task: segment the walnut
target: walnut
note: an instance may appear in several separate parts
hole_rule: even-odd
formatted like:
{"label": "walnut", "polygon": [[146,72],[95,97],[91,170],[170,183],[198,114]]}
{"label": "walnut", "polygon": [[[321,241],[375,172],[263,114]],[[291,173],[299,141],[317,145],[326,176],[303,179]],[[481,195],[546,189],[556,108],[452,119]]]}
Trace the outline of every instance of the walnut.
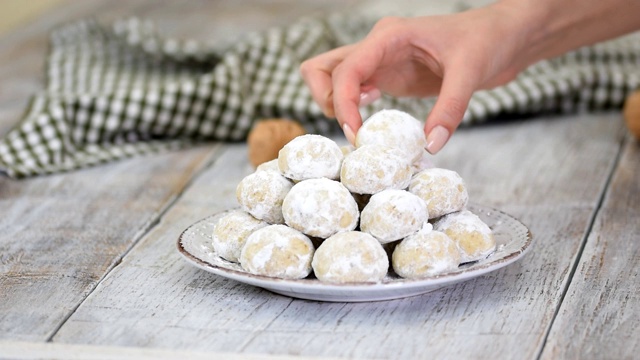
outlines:
{"label": "walnut", "polygon": [[296,137],[306,133],[305,129],[297,122],[289,119],[267,119],[257,122],[249,134],[247,140],[248,146],[248,154],[251,164],[255,167],[263,163],[277,158],[280,150],[283,146]]}
{"label": "walnut", "polygon": [[628,96],[625,102],[624,107],[623,113],[626,124],[630,132],[634,135],[636,139],[640,140],[640,89]]}

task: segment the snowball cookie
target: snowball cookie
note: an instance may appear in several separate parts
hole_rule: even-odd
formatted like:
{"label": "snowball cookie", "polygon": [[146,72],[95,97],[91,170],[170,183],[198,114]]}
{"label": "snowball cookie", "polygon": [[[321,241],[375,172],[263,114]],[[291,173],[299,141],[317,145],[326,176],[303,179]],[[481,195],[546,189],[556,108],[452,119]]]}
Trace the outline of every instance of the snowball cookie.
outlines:
{"label": "snowball cookie", "polygon": [[340,148],[344,156],[345,156],[354,151],[355,149],[355,147],[354,146],[349,144],[350,145],[346,145],[340,146]]}
{"label": "snowball cookie", "polygon": [[464,181],[455,171],[439,168],[432,168],[421,171],[412,177],[409,187],[409,191],[422,198],[427,204],[430,219],[439,217],[453,212],[462,210],[466,205],[468,201],[468,193]]}
{"label": "snowball cookie", "polygon": [[268,161],[261,164],[257,166],[256,171],[264,171],[269,170],[273,171],[280,172],[277,159],[273,159],[273,160]]}
{"label": "snowball cookie", "polygon": [[420,158],[412,163],[412,170],[413,174],[415,174],[422,171],[426,169],[433,168],[434,166],[432,160],[431,160],[433,156],[428,152],[424,149],[423,153]]}
{"label": "snowball cookie", "polygon": [[241,251],[249,235],[258,229],[268,225],[266,222],[259,220],[242,210],[232,210],[220,218],[214,227],[212,243],[214,249],[219,256],[231,262],[238,262]]}
{"label": "snowball cookie", "polygon": [[382,145],[365,145],[357,149],[345,157],[342,165],[340,178],[342,183],[352,192],[360,194],[374,194],[383,190],[391,188],[396,189],[405,189],[409,185],[412,174],[410,164],[402,152],[390,147]]}
{"label": "snowball cookie", "polygon": [[419,230],[428,219],[428,215],[426,203],[419,197],[405,190],[388,189],[372,195],[368,203],[362,211],[361,215],[360,230],[370,234],[383,244],[401,239]]}
{"label": "snowball cookie", "polygon": [[363,282],[377,282],[383,279],[388,271],[389,261],[386,253],[381,244],[369,234],[357,231],[350,231],[336,234],[324,241],[316,251],[312,261],[312,265],[315,275],[320,281],[334,283]]}
{"label": "snowball cookie", "polygon": [[423,228],[417,232],[407,237],[397,244],[392,255],[392,266],[396,274],[404,278],[422,278],[456,270],[460,263],[461,256],[457,244],[448,236],[442,232],[432,230],[432,225],[426,222]]}
{"label": "snowball cookie", "polygon": [[478,216],[467,210],[458,212],[447,215],[438,220],[434,225],[434,229],[445,233],[456,242],[461,252],[461,262],[468,262],[482,259],[486,257],[494,251],[496,247],[496,243],[491,230]]}
{"label": "snowball cookie", "polygon": [[257,230],[249,236],[242,250],[240,257],[240,263],[243,269],[253,274],[288,279],[299,279],[307,277],[311,271],[311,263],[314,252],[314,246],[308,237],[296,230],[283,225],[270,225]]}
{"label": "snowball cookie", "polygon": [[271,224],[280,224],[284,223],[284,219],[282,215],[282,204],[286,195],[294,184],[276,171],[257,171],[241,180],[236,189],[236,197],[243,210],[249,213],[258,219],[263,220]]}
{"label": "snowball cookie", "polygon": [[356,229],[359,217],[358,207],[354,199],[346,188],[340,182],[324,178],[301,181],[292,188],[285,198],[282,207],[283,216],[287,225],[310,236],[322,238],[327,238],[338,232]]}
{"label": "snowball cookie", "polygon": [[278,157],[278,165],[281,172],[285,177],[294,180],[301,180],[324,177],[331,179],[338,179],[339,177],[341,164],[344,156],[339,146],[332,140],[320,135],[309,134],[297,137],[285,145],[280,151]]}
{"label": "snowball cookie", "polygon": [[411,115],[402,111],[396,110],[381,110],[368,118],[357,132],[355,143],[357,148],[365,145],[378,144],[385,145],[402,150],[405,156],[412,162],[416,161],[421,157],[426,146],[426,141],[422,123]]}

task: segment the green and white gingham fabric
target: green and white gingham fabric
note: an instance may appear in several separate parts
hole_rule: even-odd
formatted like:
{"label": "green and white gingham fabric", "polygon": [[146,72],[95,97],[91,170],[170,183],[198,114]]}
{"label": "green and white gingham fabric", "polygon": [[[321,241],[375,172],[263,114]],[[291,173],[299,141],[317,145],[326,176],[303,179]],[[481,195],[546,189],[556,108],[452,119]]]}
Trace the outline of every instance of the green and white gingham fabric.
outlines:
{"label": "green and white gingham fabric", "polygon": [[[106,26],[94,20],[80,21],[61,27],[51,35],[51,46],[46,65],[46,90],[34,96],[23,118],[0,141],[0,171],[16,178],[67,171],[127,157],[182,147],[206,140],[237,141],[245,139],[254,122],[267,117],[286,117],[298,120],[311,132],[326,133],[335,127],[335,122],[324,118],[301,79],[298,68],[302,60],[336,47],[362,39],[375,23],[375,19],[351,14],[301,20],[287,27],[251,34],[226,49],[216,49],[191,41],[181,41],[161,37],[150,23],[136,19],[128,19]],[[637,88],[640,81],[640,33],[589,47],[532,66],[511,83],[493,90],[476,92],[464,117],[463,124],[471,124],[506,114],[563,113],[619,108],[628,93]],[[419,118],[425,118],[433,105],[435,99],[398,99],[386,96],[377,102],[362,109],[363,117],[382,108],[401,108]]]}

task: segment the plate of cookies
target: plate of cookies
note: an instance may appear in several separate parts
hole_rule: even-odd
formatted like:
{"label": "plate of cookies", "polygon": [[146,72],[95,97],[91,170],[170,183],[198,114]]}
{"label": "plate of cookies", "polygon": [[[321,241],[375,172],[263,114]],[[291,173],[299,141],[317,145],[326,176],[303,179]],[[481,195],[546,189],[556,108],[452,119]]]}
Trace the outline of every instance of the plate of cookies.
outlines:
{"label": "plate of cookies", "polygon": [[433,167],[426,152],[421,122],[408,114],[397,110],[383,110],[368,118],[356,135],[355,146],[340,147],[331,139],[315,134],[298,136],[284,146],[275,160],[265,163],[240,181],[236,189],[238,208],[214,214],[191,225],[178,237],[178,252],[191,264],[217,275],[291,297],[320,301],[359,302],[395,299],[422,294],[494,271],[515,262],[525,254],[532,241],[531,232],[519,220],[499,210],[470,203],[464,180],[453,170]]}

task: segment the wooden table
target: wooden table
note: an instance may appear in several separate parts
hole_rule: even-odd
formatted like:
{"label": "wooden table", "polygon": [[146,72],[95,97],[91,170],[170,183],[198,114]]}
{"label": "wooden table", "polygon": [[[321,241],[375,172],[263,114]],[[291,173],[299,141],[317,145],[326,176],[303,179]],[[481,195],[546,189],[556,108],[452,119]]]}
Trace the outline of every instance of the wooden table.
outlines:
{"label": "wooden table", "polygon": [[[367,303],[327,303],[293,299],[219,277],[188,265],[176,251],[176,238],[188,225],[212,213],[235,206],[234,186],[250,172],[244,144],[212,144],[182,151],[141,157],[76,172],[17,181],[0,176],[0,358],[211,358],[254,358],[307,357],[417,359],[633,359],[640,353],[640,145],[628,135],[619,112],[603,114],[545,117],[461,129],[435,161],[438,166],[457,170],[467,182],[473,202],[498,208],[522,220],[535,235],[531,251],[521,260],[499,271],[424,295],[399,300]],[[107,20],[132,15],[153,19],[164,33],[201,40],[225,39],[270,26],[289,23],[300,16],[347,8],[379,9],[385,6],[381,1],[268,1],[119,1],[70,1],[0,38],[0,134],[5,134],[17,120],[30,95],[43,88],[43,66],[48,30],[63,22],[96,14]]]}

